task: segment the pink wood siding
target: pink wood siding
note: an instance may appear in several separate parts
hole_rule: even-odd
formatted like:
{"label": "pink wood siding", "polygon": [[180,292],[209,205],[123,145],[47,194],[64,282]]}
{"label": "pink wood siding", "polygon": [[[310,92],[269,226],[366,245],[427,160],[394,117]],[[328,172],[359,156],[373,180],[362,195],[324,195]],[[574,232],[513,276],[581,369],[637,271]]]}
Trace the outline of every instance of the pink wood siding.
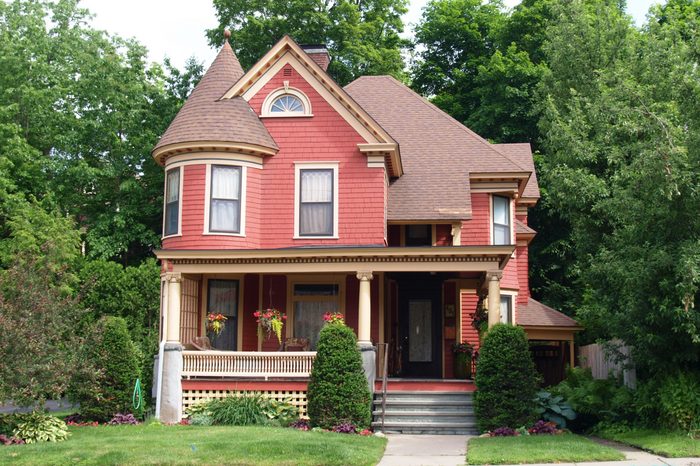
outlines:
{"label": "pink wood siding", "polygon": [[487,245],[491,243],[490,236],[490,222],[489,195],[485,193],[476,193],[471,195],[472,207],[472,218],[462,222],[461,241],[462,245]]}
{"label": "pink wood siding", "polygon": [[[262,248],[273,248],[308,245],[385,245],[385,185],[384,170],[380,168],[367,168],[367,157],[360,153],[357,144],[366,142],[296,71],[291,70],[291,76],[284,76],[282,71],[248,102],[256,112],[260,113],[264,99],[270,92],[283,86],[283,81],[289,81],[289,85],[304,92],[311,101],[313,117],[291,118],[263,118],[263,122],[280,148],[278,154],[265,159],[263,172],[262,213]],[[326,161],[339,162],[339,240],[318,239],[294,240],[294,163],[302,161]]]}
{"label": "pink wood siding", "polygon": [[183,166],[182,221],[182,235],[164,239],[162,245],[163,249],[251,249],[260,247],[259,239],[260,233],[260,204],[261,170],[247,167],[247,188],[245,237],[218,235],[204,235],[204,218],[205,198],[206,168],[205,164]]}
{"label": "pink wood siding", "polygon": [[517,269],[519,288],[518,303],[526,304],[530,295],[529,288],[528,265],[528,246],[521,246],[516,249],[517,263]]}
{"label": "pink wood siding", "polygon": [[519,290],[518,281],[518,266],[517,251],[515,258],[511,257],[503,272],[503,275],[501,281],[501,289],[515,290]]}
{"label": "pink wood siding", "polygon": [[243,327],[242,330],[242,351],[257,351],[257,327],[256,320],[253,316],[253,312],[257,311],[259,304],[259,274],[246,274],[244,278],[243,289],[243,308],[239,312],[239,321]]}
{"label": "pink wood siding", "polygon": [[476,350],[479,346],[479,340],[478,333],[472,325],[473,317],[473,313],[475,312],[478,301],[478,295],[462,291],[460,294],[461,300],[461,319],[462,331],[461,329],[462,342],[466,342],[472,344]]}

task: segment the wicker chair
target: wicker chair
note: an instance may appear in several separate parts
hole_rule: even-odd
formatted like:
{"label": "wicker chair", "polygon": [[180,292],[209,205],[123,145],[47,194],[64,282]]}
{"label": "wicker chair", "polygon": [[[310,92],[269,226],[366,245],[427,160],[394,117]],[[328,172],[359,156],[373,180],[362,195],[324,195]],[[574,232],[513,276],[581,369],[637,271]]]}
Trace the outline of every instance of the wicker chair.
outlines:
{"label": "wicker chair", "polygon": [[285,340],[283,347],[283,351],[309,351],[310,343],[308,339],[304,338],[289,338]]}

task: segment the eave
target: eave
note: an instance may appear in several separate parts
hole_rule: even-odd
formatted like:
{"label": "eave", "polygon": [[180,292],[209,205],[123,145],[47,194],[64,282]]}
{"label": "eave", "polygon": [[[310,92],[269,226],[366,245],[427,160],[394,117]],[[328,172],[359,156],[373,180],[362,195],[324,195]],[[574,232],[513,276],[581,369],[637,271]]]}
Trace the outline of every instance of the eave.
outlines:
{"label": "eave", "polygon": [[165,159],[170,156],[186,153],[203,152],[223,152],[238,153],[257,156],[271,156],[276,154],[278,150],[259,145],[244,143],[240,143],[220,141],[193,141],[166,145],[154,150],[152,155],[157,163],[161,165],[165,165]]}

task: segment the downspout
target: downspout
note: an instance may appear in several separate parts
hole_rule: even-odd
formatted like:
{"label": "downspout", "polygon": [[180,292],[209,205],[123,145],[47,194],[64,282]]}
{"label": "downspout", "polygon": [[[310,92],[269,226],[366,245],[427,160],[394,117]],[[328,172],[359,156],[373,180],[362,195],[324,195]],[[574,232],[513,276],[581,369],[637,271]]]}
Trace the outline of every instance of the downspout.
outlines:
{"label": "downspout", "polygon": [[[166,340],[167,319],[168,317],[167,306],[168,292],[163,293],[164,286],[161,286],[161,313],[162,317],[161,328],[161,340],[159,344],[157,377],[156,384],[156,402],[155,415],[156,419],[160,419],[160,415],[162,383],[163,360],[164,348]],[[162,284],[168,281],[162,280]]]}

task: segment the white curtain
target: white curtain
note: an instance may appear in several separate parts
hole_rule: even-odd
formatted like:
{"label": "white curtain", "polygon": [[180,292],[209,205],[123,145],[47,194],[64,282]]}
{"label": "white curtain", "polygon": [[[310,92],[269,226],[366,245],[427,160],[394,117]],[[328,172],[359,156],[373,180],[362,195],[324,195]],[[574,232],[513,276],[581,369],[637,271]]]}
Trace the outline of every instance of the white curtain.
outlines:
{"label": "white curtain", "polygon": [[319,334],[324,324],[323,315],[327,312],[338,312],[338,302],[324,301],[326,302],[314,302],[296,301],[294,304],[294,336],[297,338],[305,338],[309,340],[311,349],[315,351],[318,340]]}
{"label": "white curtain", "polygon": [[493,196],[493,220],[494,242],[495,245],[503,245],[510,244],[510,218],[509,199],[497,196]]}
{"label": "white curtain", "polygon": [[174,202],[179,200],[179,169],[175,169],[168,171],[167,178],[166,199],[166,203]]}
{"label": "white curtain", "polygon": [[308,235],[318,234],[321,235],[329,235],[333,233],[333,171],[329,169],[327,170],[301,170],[301,195],[300,218],[300,233]]}
{"label": "white curtain", "polygon": [[215,231],[238,232],[240,227],[240,209],[241,171],[240,167],[214,166],[212,169],[212,177],[210,219],[210,230]]}
{"label": "white curtain", "polygon": [[218,199],[231,199],[238,200],[240,196],[240,167],[214,166],[212,169],[212,190],[211,197]]}
{"label": "white curtain", "polygon": [[512,304],[511,297],[507,296],[502,296],[500,304],[500,312],[501,322],[509,324],[511,323],[511,316],[512,312],[511,309]]}

